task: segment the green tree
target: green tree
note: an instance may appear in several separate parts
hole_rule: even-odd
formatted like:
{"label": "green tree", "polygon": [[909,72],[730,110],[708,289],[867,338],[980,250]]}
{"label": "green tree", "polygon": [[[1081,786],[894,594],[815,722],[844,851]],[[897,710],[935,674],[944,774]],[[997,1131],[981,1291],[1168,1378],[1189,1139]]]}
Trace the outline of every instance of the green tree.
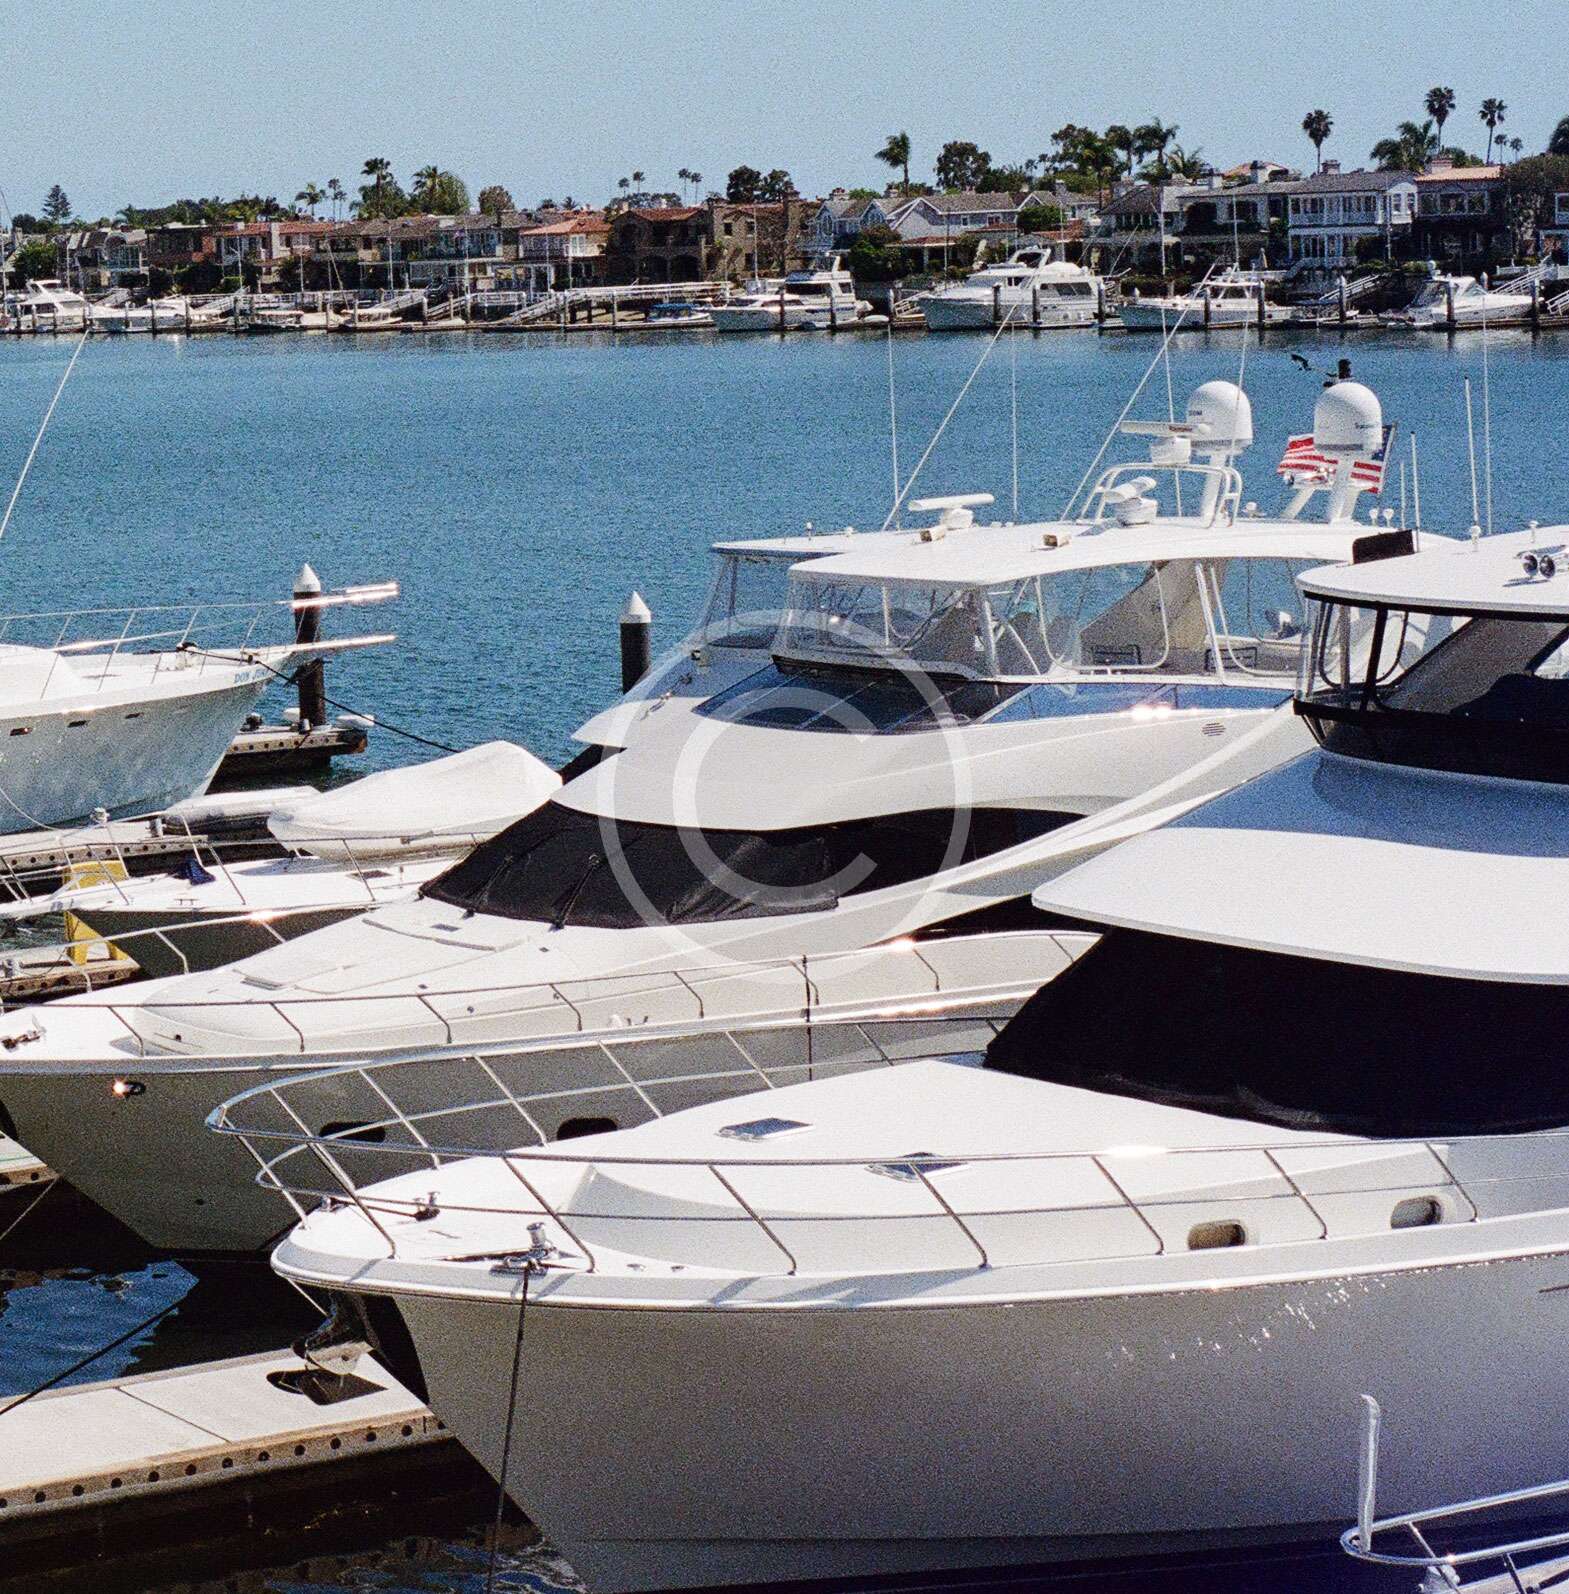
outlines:
{"label": "green tree", "polygon": [[1170,173],[1166,153],[1180,129],[1176,124],[1164,124],[1157,118],[1134,129],[1134,134],[1140,154],[1155,155],[1153,175],[1155,181],[1164,182]]}
{"label": "green tree", "polygon": [[1490,97],[1484,100],[1478,114],[1480,119],[1488,127],[1488,140],[1486,160],[1491,162],[1494,139],[1497,127],[1505,121],[1507,106],[1501,99]]}
{"label": "green tree", "polygon": [[72,209],[69,199],[62,187],[57,183],[50,188],[43,205],[43,214],[48,221],[55,225],[61,225],[71,217]]}
{"label": "green tree", "polygon": [[453,174],[433,165],[423,168],[415,174],[414,188],[409,198],[417,210],[432,214],[458,214],[466,212],[469,206],[469,195],[465,184]]}
{"label": "green tree", "polygon": [[41,278],[51,278],[56,274],[57,260],[55,248],[49,243],[36,240],[23,246],[12,258],[9,269],[20,285]]}
{"label": "green tree", "polygon": [[755,201],[758,197],[759,186],[763,180],[762,174],[756,169],[746,165],[740,165],[728,174],[726,186],[726,199],[733,203],[746,203]]}
{"label": "green tree", "polygon": [[934,170],[939,189],[948,192],[983,191],[989,181],[991,166],[990,154],[979,148],[974,142],[954,140],[943,144],[935,163]]}
{"label": "green tree", "polygon": [[1569,191],[1569,153],[1551,152],[1514,161],[1504,176],[1507,213],[1519,247],[1541,254],[1543,229],[1554,225],[1557,193]]}
{"label": "green tree", "polygon": [[1333,128],[1333,118],[1327,110],[1313,109],[1304,117],[1301,126],[1303,131],[1315,148],[1316,169],[1322,172],[1322,147],[1332,132]]}
{"label": "green tree", "polygon": [[887,165],[902,172],[901,193],[909,194],[909,167],[912,150],[912,142],[909,133],[902,131],[889,135],[880,150],[876,152],[875,158]]}
{"label": "green tree", "polygon": [[323,190],[313,182],[309,182],[295,196],[296,204],[303,206],[314,217],[318,208],[326,196]]}
{"label": "green tree", "polygon": [[1431,118],[1420,124],[1409,120],[1400,123],[1394,136],[1381,140],[1373,146],[1370,155],[1383,170],[1397,170],[1421,173],[1442,149]]}
{"label": "green tree", "polygon": [[847,266],[855,280],[882,282],[894,280],[904,272],[904,258],[899,249],[898,235],[885,226],[873,226],[862,230],[853,241],[847,256]]}
{"label": "green tree", "polygon": [[341,212],[341,208],[347,198],[347,193],[340,179],[334,177],[329,180],[327,186],[327,198],[332,202],[334,213],[334,220],[339,219]]}
{"label": "green tree", "polygon": [[757,198],[762,201],[771,202],[780,201],[796,195],[797,191],[788,171],[776,168],[768,172],[757,185]]}
{"label": "green tree", "polygon": [[1552,155],[1569,156],[1569,116],[1565,116],[1558,121],[1548,142],[1546,153]]}
{"label": "green tree", "polygon": [[383,197],[386,185],[392,181],[392,167],[390,161],[383,157],[373,157],[366,160],[362,168],[362,175],[369,179],[377,215],[384,214]]}
{"label": "green tree", "polygon": [[503,185],[491,184],[481,189],[477,200],[478,210],[497,217],[498,221],[503,214],[515,210],[516,206],[510,193]]}
{"label": "green tree", "polygon": [[1424,106],[1427,116],[1433,120],[1438,137],[1441,143],[1444,125],[1456,107],[1456,95],[1451,87],[1435,86],[1427,91],[1424,102]]}
{"label": "green tree", "polygon": [[1123,158],[1123,170],[1125,174],[1131,174],[1134,168],[1136,158],[1137,140],[1133,129],[1124,124],[1113,124],[1106,129],[1103,136],[1106,143],[1121,154]]}
{"label": "green tree", "polygon": [[1063,221],[1062,211],[1058,206],[1037,204],[1027,206],[1019,212],[1017,219],[1018,228],[1021,233],[1041,233],[1051,231],[1060,227]]}

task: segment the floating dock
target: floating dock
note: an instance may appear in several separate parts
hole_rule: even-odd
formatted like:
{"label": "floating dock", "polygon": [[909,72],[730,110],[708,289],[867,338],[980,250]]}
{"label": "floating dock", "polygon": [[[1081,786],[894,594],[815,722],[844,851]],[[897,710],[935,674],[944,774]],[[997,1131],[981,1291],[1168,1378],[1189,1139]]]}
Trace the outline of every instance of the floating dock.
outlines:
{"label": "floating dock", "polygon": [[426,1408],[376,1364],[363,1359],[349,1396],[324,1405],[286,1386],[307,1369],[290,1353],[251,1356],[46,1392],[12,1408],[0,1397],[0,1558],[8,1591],[82,1586],[81,1573],[91,1572],[94,1588],[137,1585],[166,1565],[183,1579],[299,1559],[309,1532],[373,1543],[387,1536],[479,1520],[495,1509],[495,1488]]}

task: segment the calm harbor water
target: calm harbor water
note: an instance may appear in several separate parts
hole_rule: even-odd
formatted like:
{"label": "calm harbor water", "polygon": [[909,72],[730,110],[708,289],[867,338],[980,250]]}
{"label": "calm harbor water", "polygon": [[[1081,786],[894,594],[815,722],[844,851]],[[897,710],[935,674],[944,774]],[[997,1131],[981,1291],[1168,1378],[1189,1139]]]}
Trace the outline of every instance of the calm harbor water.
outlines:
{"label": "calm harbor water", "polygon": [[[881,523],[891,501],[887,343],[875,338],[576,335],[94,339],[80,357],[0,549],[5,611],[285,594],[307,558],[330,585],[397,577],[402,601],[359,618],[400,632],[398,645],[334,664],[331,695],[454,747],[506,736],[557,763],[573,751],[569,733],[615,690],[617,613],[634,586],[654,608],[656,651],[677,641],[704,597],[711,540]],[[277,1345],[311,1324],[313,1315],[257,1268],[239,1279],[150,1257],[126,1237],[80,1223],[66,1196],[51,1196],[0,1248],[0,1397],[33,1387],[168,1306],[173,1314],[74,1375],[74,1380]],[[1000,518],[1013,518],[1011,424],[1017,383],[1019,516],[1058,513],[1157,349],[1154,339],[1054,333],[998,344],[923,470],[918,493],[992,491]],[[1308,430],[1320,378],[1344,354],[1383,398],[1386,418],[1419,435],[1424,523],[1459,531],[1472,519],[1462,379],[1473,378],[1481,439],[1482,340],[1364,334],[1344,340],[1305,335],[1247,338],[1245,375],[1258,441],[1242,463],[1249,496],[1268,509],[1282,496],[1274,469],[1287,434]],[[1569,338],[1504,332],[1489,344],[1493,490],[1498,528],[1569,518],[1569,468],[1560,418],[1569,411]],[[985,337],[897,339],[893,355],[902,463],[910,469],[982,354]],[[66,339],[0,341],[0,479],[7,493],[72,349]],[[482,1587],[484,1568],[461,1540],[416,1563],[395,1558],[276,1580],[278,1589]],[[1404,1587],[1333,1562],[1322,1568],[1258,1574],[1215,1568],[1196,1580],[1146,1574],[1107,1586],[1257,1588]],[[1237,375],[1244,353],[1239,333],[1182,337],[1169,357],[1176,408],[1200,380]],[[398,763],[429,751],[381,732],[365,767]],[[1157,369],[1134,415],[1164,414],[1166,374]],[[510,1562],[509,1586],[549,1583],[538,1562]],[[30,1197],[0,1199],[1,1232]]]}

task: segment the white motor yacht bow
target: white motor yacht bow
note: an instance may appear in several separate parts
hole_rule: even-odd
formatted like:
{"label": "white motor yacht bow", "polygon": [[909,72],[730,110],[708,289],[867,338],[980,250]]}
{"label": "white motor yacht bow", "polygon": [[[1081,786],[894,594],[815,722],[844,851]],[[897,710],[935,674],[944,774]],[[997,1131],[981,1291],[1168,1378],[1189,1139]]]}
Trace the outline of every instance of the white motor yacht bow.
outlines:
{"label": "white motor yacht bow", "polygon": [[820,329],[850,325],[868,315],[872,305],[857,296],[852,276],[840,263],[838,255],[826,263],[787,273],[786,277],[760,285],[757,290],[711,306],[714,329],[722,332]]}
{"label": "white motor yacht bow", "polygon": [[[1280,706],[1288,700],[1304,641],[1294,575],[1303,565],[1350,559],[1375,528],[1350,518],[1383,435],[1376,397],[1344,382],[1319,400],[1320,444],[1339,455],[1335,469],[1299,484],[1281,515],[1262,516],[1245,503],[1236,458],[1253,437],[1246,395],[1224,381],[1201,386],[1180,422],[1128,423],[1152,457],[1105,470],[1074,519],[976,528],[974,496],[924,501],[934,523],[797,565],[769,660],[724,691],[645,715],[631,744],[569,780],[555,797],[408,899],[212,972],[54,1003],[6,1018],[0,1098],[23,1142],[158,1245],[234,1247],[258,1243],[241,1154],[192,1132],[222,1096],[315,1059],[388,1057],[445,1045],[527,1043],[576,982],[661,980],[673,971],[844,953],[905,937],[1036,924],[1027,893],[1124,805],[1209,794],[1300,750],[1307,734]],[[109,1088],[131,1068],[146,1087],[129,1106]],[[147,1204],[137,1169],[156,1157],[159,1200]],[[1302,511],[1322,491],[1327,518],[1307,521]]]}
{"label": "white motor yacht bow", "polygon": [[1229,268],[1202,280],[1188,294],[1126,298],[1117,305],[1117,316],[1124,328],[1131,331],[1195,331],[1216,328],[1252,326],[1277,316],[1265,302],[1265,282],[1257,273]]}
{"label": "white motor yacht bow", "polygon": [[1440,330],[1456,326],[1480,326],[1489,322],[1516,322],[1525,320],[1532,312],[1532,300],[1529,292],[1491,287],[1473,277],[1437,274],[1422,287],[1409,306],[1382,318],[1390,324]]}
{"label": "white motor yacht bow", "polygon": [[274,1259],[295,1282],[395,1301],[402,1325],[370,1314],[379,1342],[415,1357],[434,1409],[599,1591],[827,1579],[1333,1541],[1348,1500],[1359,1395],[1399,1414],[1400,1442],[1381,1461],[1380,1494],[1397,1513],[1475,1489],[1497,1497],[1569,1471],[1560,1303],[1569,1271],[1569,1098],[1561,1047],[1569,1012],[1569,862],[1569,576],[1562,525],[1305,574],[1311,616],[1294,705],[1319,744],[1300,758],[1062,874],[1035,893],[1038,905],[1106,934],[1017,1013],[978,1068],[933,1060],[811,1083],[561,1145],[433,1162],[400,1124],[407,1173],[366,1186],[328,1171],[321,1137],[296,1134],[291,1155],[337,1198],[306,1217]]}

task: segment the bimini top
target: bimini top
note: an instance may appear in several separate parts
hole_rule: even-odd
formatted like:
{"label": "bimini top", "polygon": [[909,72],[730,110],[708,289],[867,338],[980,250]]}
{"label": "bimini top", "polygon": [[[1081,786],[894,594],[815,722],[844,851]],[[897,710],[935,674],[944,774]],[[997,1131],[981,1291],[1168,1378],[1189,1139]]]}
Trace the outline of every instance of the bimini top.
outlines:
{"label": "bimini top", "polygon": [[1569,617],[1569,525],[1554,525],[1466,541],[1424,537],[1415,552],[1362,564],[1310,570],[1299,578],[1308,596],[1366,606],[1384,606],[1426,613],[1493,614],[1507,616]]}

